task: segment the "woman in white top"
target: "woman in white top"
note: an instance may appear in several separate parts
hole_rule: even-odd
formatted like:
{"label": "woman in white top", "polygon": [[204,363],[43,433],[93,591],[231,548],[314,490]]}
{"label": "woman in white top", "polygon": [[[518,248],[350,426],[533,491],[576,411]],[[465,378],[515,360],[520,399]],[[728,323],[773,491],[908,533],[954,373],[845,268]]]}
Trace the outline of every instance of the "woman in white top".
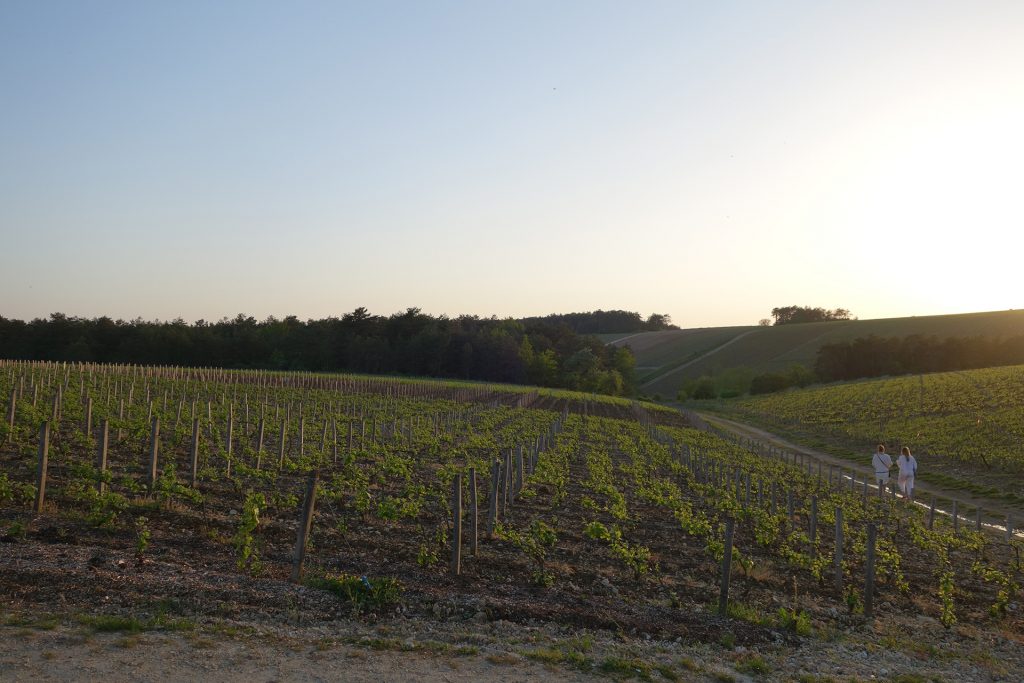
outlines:
{"label": "woman in white top", "polygon": [[909,503],[913,503],[913,493],[914,483],[917,467],[917,461],[911,453],[909,448],[905,446],[901,450],[901,454],[898,458],[896,463],[899,469],[898,482],[900,488],[904,495],[905,500]]}
{"label": "woman in white top", "polygon": [[889,481],[889,471],[892,466],[892,460],[890,455],[885,452],[885,446],[879,443],[877,450],[872,459],[872,464],[878,486],[881,489],[887,485]]}

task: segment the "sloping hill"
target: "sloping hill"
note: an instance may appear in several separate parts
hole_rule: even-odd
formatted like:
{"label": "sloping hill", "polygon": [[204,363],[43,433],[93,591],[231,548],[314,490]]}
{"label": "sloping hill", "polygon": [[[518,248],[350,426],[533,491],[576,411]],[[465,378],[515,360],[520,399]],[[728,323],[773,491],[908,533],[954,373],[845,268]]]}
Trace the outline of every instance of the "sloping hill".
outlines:
{"label": "sloping hill", "polygon": [[636,355],[639,381],[645,393],[672,397],[687,379],[704,375],[714,375],[730,368],[747,367],[758,373],[784,369],[795,363],[812,366],[822,344],[872,335],[887,337],[900,337],[913,334],[934,335],[938,337],[1001,336],[1024,334],[1024,310],[1005,311],[935,316],[825,322],[764,327],[737,327],[703,328],[604,337],[614,346],[628,345]]}
{"label": "sloping hill", "polygon": [[701,328],[633,334],[619,339],[612,343],[616,346],[628,345],[637,356],[637,376],[641,383],[651,380],[685,364],[697,360],[741,335],[757,328],[753,327],[724,327],[720,328]]}

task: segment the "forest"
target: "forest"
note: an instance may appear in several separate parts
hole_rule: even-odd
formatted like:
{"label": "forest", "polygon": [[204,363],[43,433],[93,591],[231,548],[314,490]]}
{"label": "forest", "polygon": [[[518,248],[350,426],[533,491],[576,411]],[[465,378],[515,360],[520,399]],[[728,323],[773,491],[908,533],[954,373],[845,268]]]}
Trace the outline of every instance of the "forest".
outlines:
{"label": "forest", "polygon": [[580,335],[565,323],[537,319],[525,321],[472,316],[434,317],[413,308],[388,316],[374,315],[362,307],[338,317],[302,321],[293,316],[260,320],[242,314],[214,322],[116,320],[106,317],[87,319],[57,313],[27,322],[0,317],[0,357],[10,359],[142,364],[409,375],[507,382],[589,391],[626,396],[635,392],[634,357],[628,349],[608,348],[596,338]]}

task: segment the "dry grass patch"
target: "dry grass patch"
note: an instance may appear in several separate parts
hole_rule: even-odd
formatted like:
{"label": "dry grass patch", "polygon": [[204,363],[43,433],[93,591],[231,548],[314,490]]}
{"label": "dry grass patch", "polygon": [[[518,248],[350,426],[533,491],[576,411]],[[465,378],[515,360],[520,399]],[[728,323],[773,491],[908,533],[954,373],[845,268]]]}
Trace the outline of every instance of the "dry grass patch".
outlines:
{"label": "dry grass patch", "polygon": [[509,653],[494,653],[486,656],[485,660],[490,663],[497,666],[502,666],[517,665],[522,661],[522,657]]}

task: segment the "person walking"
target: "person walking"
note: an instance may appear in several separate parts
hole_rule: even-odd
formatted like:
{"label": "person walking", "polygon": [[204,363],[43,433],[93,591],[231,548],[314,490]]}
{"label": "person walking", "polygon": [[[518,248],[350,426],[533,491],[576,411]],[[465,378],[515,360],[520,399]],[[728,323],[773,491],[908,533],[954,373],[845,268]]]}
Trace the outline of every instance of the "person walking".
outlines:
{"label": "person walking", "polygon": [[917,467],[917,461],[911,453],[909,447],[904,446],[901,451],[896,463],[899,469],[898,480],[899,489],[903,492],[904,498],[908,503],[913,503],[913,490]]}
{"label": "person walking", "polygon": [[891,457],[886,451],[884,445],[879,444],[875,453],[872,459],[872,465],[874,469],[877,484],[881,495],[889,481],[889,471],[893,465]]}

